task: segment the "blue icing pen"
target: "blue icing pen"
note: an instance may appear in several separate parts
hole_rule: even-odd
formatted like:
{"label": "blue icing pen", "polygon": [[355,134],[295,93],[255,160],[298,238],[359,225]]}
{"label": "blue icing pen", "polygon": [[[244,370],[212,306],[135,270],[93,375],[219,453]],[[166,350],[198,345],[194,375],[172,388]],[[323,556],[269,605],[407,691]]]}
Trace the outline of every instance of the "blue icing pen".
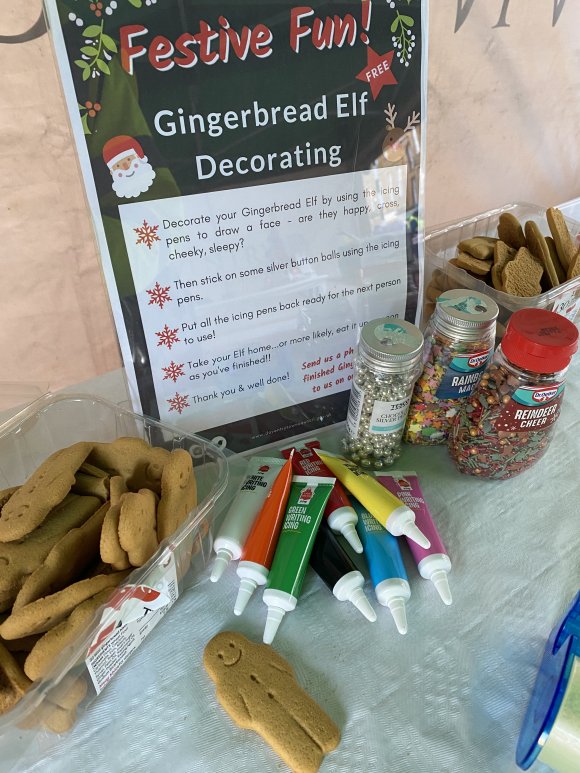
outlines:
{"label": "blue icing pen", "polygon": [[404,635],[407,631],[406,602],[410,597],[411,593],[407,575],[403,562],[397,538],[392,535],[355,499],[351,497],[351,502],[358,515],[358,522],[356,526],[369,567],[371,577],[377,599],[380,604],[389,608],[399,633]]}

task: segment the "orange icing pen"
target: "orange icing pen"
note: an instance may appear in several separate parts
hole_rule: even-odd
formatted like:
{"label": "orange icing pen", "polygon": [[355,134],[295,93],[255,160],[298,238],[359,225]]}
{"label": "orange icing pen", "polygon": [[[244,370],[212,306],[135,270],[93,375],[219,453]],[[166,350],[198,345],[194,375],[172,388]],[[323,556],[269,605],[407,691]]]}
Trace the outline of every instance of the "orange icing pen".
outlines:
{"label": "orange icing pen", "polygon": [[245,544],[237,569],[237,573],[241,580],[234,609],[236,615],[242,614],[257,586],[266,584],[279,536],[283,523],[292,480],[292,453],[280,471],[263,505],[254,522]]}

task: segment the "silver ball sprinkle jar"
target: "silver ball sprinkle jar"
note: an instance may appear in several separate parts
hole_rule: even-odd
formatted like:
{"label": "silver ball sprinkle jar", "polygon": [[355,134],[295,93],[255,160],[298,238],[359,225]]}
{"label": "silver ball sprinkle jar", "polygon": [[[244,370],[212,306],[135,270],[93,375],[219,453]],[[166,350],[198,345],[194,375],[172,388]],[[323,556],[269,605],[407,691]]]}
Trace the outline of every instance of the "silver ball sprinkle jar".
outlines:
{"label": "silver ball sprinkle jar", "polygon": [[423,336],[420,330],[412,324],[396,318],[379,318],[366,323],[362,329],[354,362],[354,371],[349,403],[345,434],[342,440],[344,452],[350,459],[364,468],[380,470],[392,464],[400,456],[402,435],[414,385],[422,369]]}

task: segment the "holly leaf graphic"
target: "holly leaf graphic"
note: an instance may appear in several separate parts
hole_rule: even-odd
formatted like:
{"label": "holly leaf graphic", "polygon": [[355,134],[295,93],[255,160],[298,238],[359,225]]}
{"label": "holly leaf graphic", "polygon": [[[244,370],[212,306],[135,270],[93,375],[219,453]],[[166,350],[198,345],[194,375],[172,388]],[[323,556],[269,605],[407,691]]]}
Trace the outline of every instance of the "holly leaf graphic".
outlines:
{"label": "holly leaf graphic", "polygon": [[101,32],[101,27],[97,25],[88,25],[83,32],[83,36],[87,38],[92,38],[98,36]]}
{"label": "holly leaf graphic", "polygon": [[399,22],[399,17],[397,16],[393,22],[391,26],[391,32],[396,32]]}
{"label": "holly leaf graphic", "polygon": [[84,70],[88,70],[89,69],[89,65],[86,61],[82,60],[74,60],[74,64]]}
{"label": "holly leaf graphic", "polygon": [[93,46],[84,46],[80,49],[81,53],[91,56],[96,56],[98,53],[98,49]]}
{"label": "holly leaf graphic", "polygon": [[106,75],[110,75],[110,69],[108,65],[102,60],[101,59],[97,59],[96,61],[96,65],[100,71],[104,73]]}
{"label": "holly leaf graphic", "polygon": [[82,128],[83,126],[83,131],[85,135],[89,135],[92,134],[92,133],[88,125],[88,114],[84,113],[81,118]]}
{"label": "holly leaf graphic", "polygon": [[84,71],[83,69],[82,77],[83,81],[84,81],[88,80],[91,74],[91,70],[88,66]]}
{"label": "holly leaf graphic", "polygon": [[401,19],[403,23],[409,27],[414,25],[414,20],[411,16],[401,15]]}
{"label": "holly leaf graphic", "polygon": [[114,40],[107,34],[103,33],[101,36],[101,41],[104,46],[111,52],[116,53],[117,51],[117,46]]}

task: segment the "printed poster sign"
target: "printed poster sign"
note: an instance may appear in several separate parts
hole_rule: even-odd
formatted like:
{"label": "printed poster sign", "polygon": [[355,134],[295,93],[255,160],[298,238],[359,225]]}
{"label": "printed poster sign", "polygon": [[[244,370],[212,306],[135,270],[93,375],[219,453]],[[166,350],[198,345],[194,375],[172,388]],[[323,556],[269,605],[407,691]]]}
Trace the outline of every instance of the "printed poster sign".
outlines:
{"label": "printed poster sign", "polygon": [[210,438],[221,437],[232,451],[245,451],[344,420],[352,375],[352,358],[360,325],[383,315],[416,320],[422,285],[421,159],[425,80],[424,11],[420,0],[292,3],[282,1],[193,3],[188,0],[47,0],[46,8],[134,404],[138,411]]}

